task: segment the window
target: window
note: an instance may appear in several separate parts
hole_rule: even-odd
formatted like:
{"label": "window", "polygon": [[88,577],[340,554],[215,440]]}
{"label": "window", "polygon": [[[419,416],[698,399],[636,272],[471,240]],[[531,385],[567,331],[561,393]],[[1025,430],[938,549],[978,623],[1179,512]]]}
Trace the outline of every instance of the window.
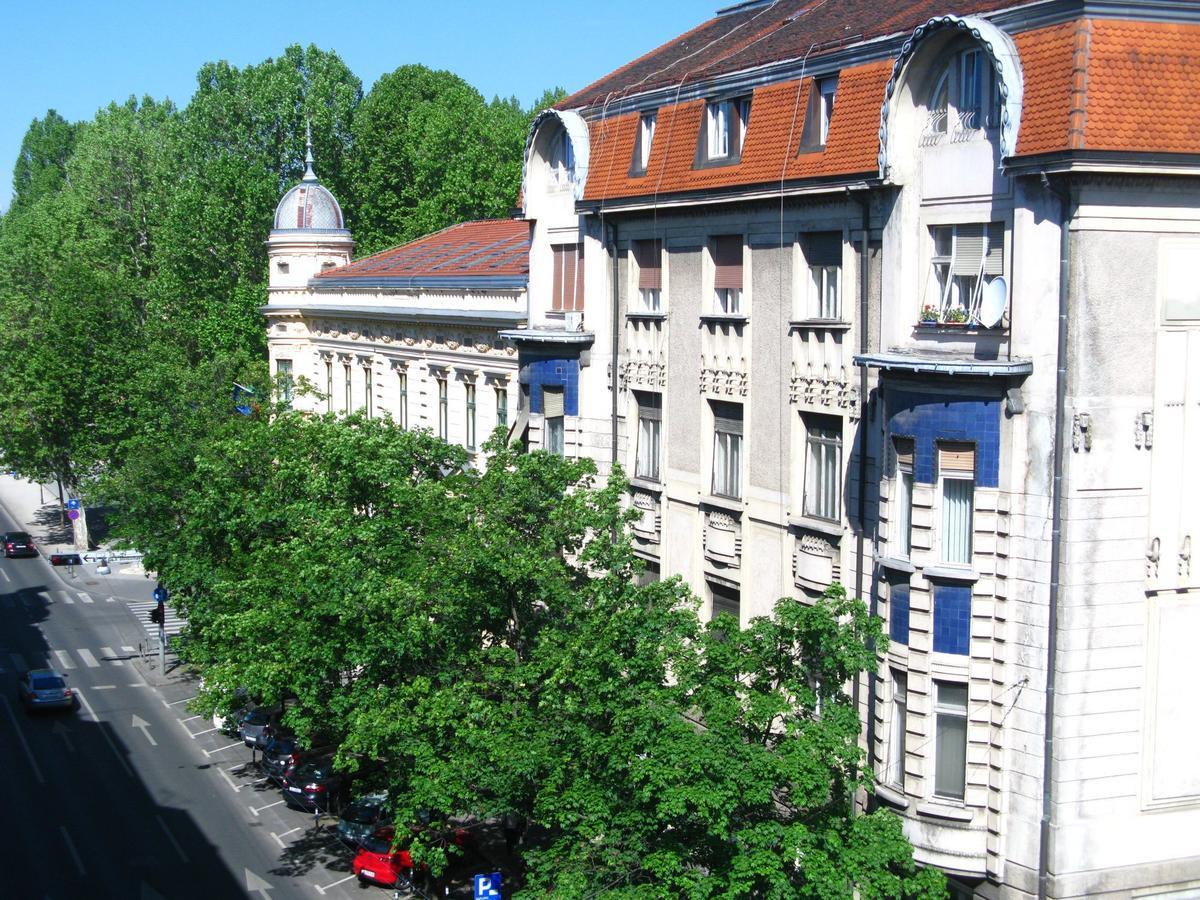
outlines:
{"label": "window", "polygon": [[960,800],[964,799],[967,735],[967,710],[968,690],[966,685],[939,681],[935,681],[935,767],[934,792],[936,796]]}
{"label": "window", "polygon": [[574,174],[574,156],[572,143],[566,129],[562,128],[555,137],[550,159],[551,179],[552,184],[561,188],[566,188],[571,185]]}
{"label": "window", "polygon": [[972,560],[973,505],[974,481],[974,445],[954,442],[940,442],[938,446],[939,475],[941,483],[941,558],[944,563],[968,566]]}
{"label": "window", "polygon": [[497,426],[507,428],[508,424],[508,405],[507,392],[506,388],[502,386],[495,387],[496,417]]}
{"label": "window", "polygon": [[884,782],[902,788],[905,782],[906,739],[907,721],[907,673],[891,668],[892,692],[891,729],[888,750],[888,767]]}
{"label": "window", "polygon": [[565,414],[563,389],[559,387],[555,388],[545,387],[543,391],[543,410],[545,426],[544,446],[546,450],[560,456],[565,456]]}
{"label": "window", "polygon": [[805,479],[804,510],[806,515],[835,521],[840,520],[842,427],[840,419],[823,416],[805,415],[803,421],[807,434],[807,453]]}
{"label": "window", "polygon": [[639,391],[634,393],[638,409],[638,435],[637,439],[636,476],[658,482],[660,476],[662,394],[648,393]]}
{"label": "window", "polygon": [[1004,272],[1004,229],[1002,223],[933,226],[930,230],[932,241],[931,268],[926,287],[926,298],[921,317],[923,322],[977,324],[983,288]]}
{"label": "window", "polygon": [[838,79],[836,75],[827,77],[818,80],[817,85],[819,112],[819,142],[823,147],[827,142],[829,128],[833,113]]}
{"label": "window", "polygon": [[823,149],[827,141],[833,113],[838,80],[838,75],[814,78],[809,95],[799,152],[811,152]]}
{"label": "window", "polygon": [[906,560],[911,554],[912,511],[914,482],[914,441],[910,438],[893,438],[893,444],[896,462],[895,485],[891,510],[893,526],[892,540],[893,544],[892,553],[898,557]]}
{"label": "window", "polygon": [[442,377],[437,379],[438,395],[438,436],[444,440],[448,440],[448,383],[446,378]]}
{"label": "window", "polygon": [[698,162],[737,162],[740,158],[750,115],[750,97],[735,99],[714,100],[707,103]]}
{"label": "window", "polygon": [[364,384],[364,405],[367,418],[373,417],[373,373],[370,363],[362,365],[363,370]]}
{"label": "window", "polygon": [[635,575],[635,584],[641,588],[661,580],[661,574],[660,565],[657,561],[644,560],[645,568],[639,573]]}
{"label": "window", "polygon": [[644,174],[647,168],[651,152],[656,123],[656,112],[642,114],[640,119],[637,140],[631,174]]}
{"label": "window", "polygon": [[638,272],[638,303],[641,311],[657,313],[662,311],[662,240],[638,240],[633,243],[634,257]]}
{"label": "window", "polygon": [[476,385],[467,383],[465,387],[466,399],[466,448],[473,451],[476,447]]}
{"label": "window", "polygon": [[910,586],[907,582],[890,584],[889,629],[889,637],[895,642],[906,645],[909,643],[910,631]]}
{"label": "window", "polygon": [[930,136],[944,135],[951,131],[961,135],[998,127],[1001,120],[1001,101],[998,80],[990,63],[981,48],[968,48],[952,57],[936,82],[929,101],[929,118],[925,133]]}
{"label": "window", "polygon": [[276,360],[276,375],[280,399],[282,403],[288,405],[292,403],[294,391],[293,370],[293,364],[291,359],[281,359]]}
{"label": "window", "polygon": [[553,246],[554,265],[553,272],[553,291],[551,307],[552,311],[582,311],[584,307],[583,278],[583,245],[578,243]]}
{"label": "window", "polygon": [[402,369],[397,371],[398,381],[398,426],[403,429],[408,429],[408,382],[406,370]]}
{"label": "window", "polygon": [[332,398],[333,390],[333,365],[331,360],[325,360],[326,378],[326,388],[325,388],[327,412],[333,412],[333,402]]}
{"label": "window", "polygon": [[837,232],[805,234],[801,242],[809,274],[808,298],[808,316],[815,319],[840,320],[840,294],[842,255],[842,234]]}
{"label": "window", "polygon": [[743,255],[743,241],[740,235],[715,236],[711,242],[710,250],[714,266],[714,312],[721,314],[742,315]]}
{"label": "window", "polygon": [[352,410],[352,367],[349,361],[343,364],[344,390],[344,414],[350,414]]}
{"label": "window", "polygon": [[736,499],[740,497],[740,484],[743,430],[743,411],[741,405],[720,401],[710,401],[714,420],[714,438],[712,494]]}
{"label": "window", "polygon": [[715,582],[708,582],[711,598],[711,614],[710,618],[714,619],[722,613],[727,613],[740,623],[740,594],[739,589]]}

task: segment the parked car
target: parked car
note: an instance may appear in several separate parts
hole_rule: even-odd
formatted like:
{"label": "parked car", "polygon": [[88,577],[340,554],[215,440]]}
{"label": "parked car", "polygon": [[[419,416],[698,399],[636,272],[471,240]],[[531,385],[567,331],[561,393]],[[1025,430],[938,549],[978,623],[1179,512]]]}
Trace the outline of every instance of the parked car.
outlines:
{"label": "parked car", "polygon": [[11,558],[16,557],[36,557],[38,553],[31,537],[27,532],[19,531],[9,531],[0,536],[0,543],[3,547],[5,557]]}
{"label": "parked car", "polygon": [[65,684],[65,676],[52,669],[42,668],[20,673],[18,684],[18,697],[27,711],[42,709],[73,709],[77,702],[74,692]]}
{"label": "parked car", "polygon": [[285,776],[282,785],[283,798],[288,806],[309,811],[338,812],[349,796],[350,775],[335,770],[331,755],[301,762]]}
{"label": "parked car", "polygon": [[393,826],[386,826],[377,829],[363,839],[352,863],[352,872],[362,882],[370,882],[388,887],[395,886],[400,878],[411,880],[414,866],[412,858],[407,849],[395,847],[395,830]]}
{"label": "parked car", "polygon": [[332,746],[322,745],[309,749],[303,748],[294,734],[286,733],[271,736],[264,745],[261,765],[266,775],[281,786],[286,777],[302,762],[331,755],[334,749]]}
{"label": "parked car", "polygon": [[356,848],[375,831],[384,824],[387,817],[387,791],[380,791],[359,796],[344,811],[337,826],[338,836],[343,843],[352,848]]}
{"label": "parked car", "polygon": [[275,726],[277,715],[274,711],[260,707],[246,711],[238,725],[238,734],[247,747],[258,748],[260,739],[264,732]]}

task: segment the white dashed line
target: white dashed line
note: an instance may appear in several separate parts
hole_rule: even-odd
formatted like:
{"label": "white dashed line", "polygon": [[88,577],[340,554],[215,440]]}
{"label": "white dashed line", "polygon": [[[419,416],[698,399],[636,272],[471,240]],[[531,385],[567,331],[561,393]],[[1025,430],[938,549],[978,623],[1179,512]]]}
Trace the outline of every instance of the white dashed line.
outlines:
{"label": "white dashed line", "polygon": [[123,645],[121,648],[122,652],[128,654],[133,654],[137,652],[137,648],[132,646],[127,645]]}
{"label": "white dashed line", "polygon": [[89,604],[95,603],[93,599],[90,595],[85,592],[80,591],[76,593],[82,603]]}
{"label": "white dashed line", "polygon": [[99,726],[99,730],[125,772],[132,778],[134,774],[124,756],[117,748],[107,728],[99,720],[83,692],[76,687],[75,692],[93,722]]}
{"label": "white dashed line", "polygon": [[109,647],[101,647],[100,652],[105,659],[113,665],[118,666],[124,666],[124,661],[118,658],[117,655],[113,649]]}
{"label": "white dashed line", "polygon": [[95,668],[100,667],[100,663],[95,658],[93,654],[87,649],[80,648],[76,650],[76,652],[88,668]]}
{"label": "white dashed line", "polygon": [[98,685],[91,688],[93,690],[111,690],[116,688],[116,685]]}
{"label": "white dashed line", "polygon": [[60,826],[59,830],[69,850],[75,864],[81,876],[86,876],[86,872],[79,854],[76,849],[65,826]]}
{"label": "white dashed line", "polygon": [[39,783],[45,784],[45,780],[26,739],[24,733],[20,728],[12,709],[6,698],[0,696],[0,703],[3,703],[6,712],[28,758],[35,775]]}
{"label": "white dashed line", "polygon": [[0,576],[2,576],[6,582],[11,582],[10,576],[8,576],[7,572],[0,568]]}
{"label": "white dashed line", "polygon": [[52,651],[58,659],[62,668],[66,670],[75,669],[76,667],[68,653],[62,650]]}
{"label": "white dashed line", "polygon": [[75,602],[74,598],[71,597],[70,593],[64,590],[57,591],[61,596],[62,602],[68,605],[73,605]]}

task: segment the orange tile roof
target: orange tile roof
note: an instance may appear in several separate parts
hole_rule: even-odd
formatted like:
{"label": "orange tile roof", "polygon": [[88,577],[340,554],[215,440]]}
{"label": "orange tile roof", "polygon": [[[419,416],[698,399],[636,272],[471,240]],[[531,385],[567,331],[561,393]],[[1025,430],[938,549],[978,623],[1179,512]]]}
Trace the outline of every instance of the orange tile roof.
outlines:
{"label": "orange tile roof", "polygon": [[1080,29],[1080,22],[1068,22],[1014,36],[1024,75],[1024,99],[1017,148],[1018,155],[1032,155],[1068,149],[1067,124],[1078,97],[1073,87],[1075,72],[1074,46]]}
{"label": "orange tile roof", "polygon": [[344,266],[326,270],[315,276],[315,283],[347,279],[467,279],[483,276],[528,277],[529,223],[523,219],[474,221],[457,224],[411,242],[354,261]]}

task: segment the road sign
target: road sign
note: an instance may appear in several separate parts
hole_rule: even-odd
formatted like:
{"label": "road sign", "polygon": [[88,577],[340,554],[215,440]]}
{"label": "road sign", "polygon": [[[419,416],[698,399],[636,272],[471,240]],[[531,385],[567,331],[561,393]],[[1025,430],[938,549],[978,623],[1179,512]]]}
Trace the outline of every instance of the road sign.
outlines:
{"label": "road sign", "polygon": [[488,900],[501,897],[501,891],[502,877],[500,872],[488,874],[478,874],[474,876],[474,900]]}
{"label": "road sign", "polygon": [[68,518],[73,521],[79,519],[80,515],[80,511],[76,508],[70,508],[67,513]]}
{"label": "road sign", "polygon": [[152,598],[160,605],[164,604],[169,597],[169,591],[161,585],[157,585],[152,594]]}
{"label": "road sign", "polygon": [[78,510],[80,507],[80,502],[78,498],[69,498],[67,501],[67,508],[70,510]]}

